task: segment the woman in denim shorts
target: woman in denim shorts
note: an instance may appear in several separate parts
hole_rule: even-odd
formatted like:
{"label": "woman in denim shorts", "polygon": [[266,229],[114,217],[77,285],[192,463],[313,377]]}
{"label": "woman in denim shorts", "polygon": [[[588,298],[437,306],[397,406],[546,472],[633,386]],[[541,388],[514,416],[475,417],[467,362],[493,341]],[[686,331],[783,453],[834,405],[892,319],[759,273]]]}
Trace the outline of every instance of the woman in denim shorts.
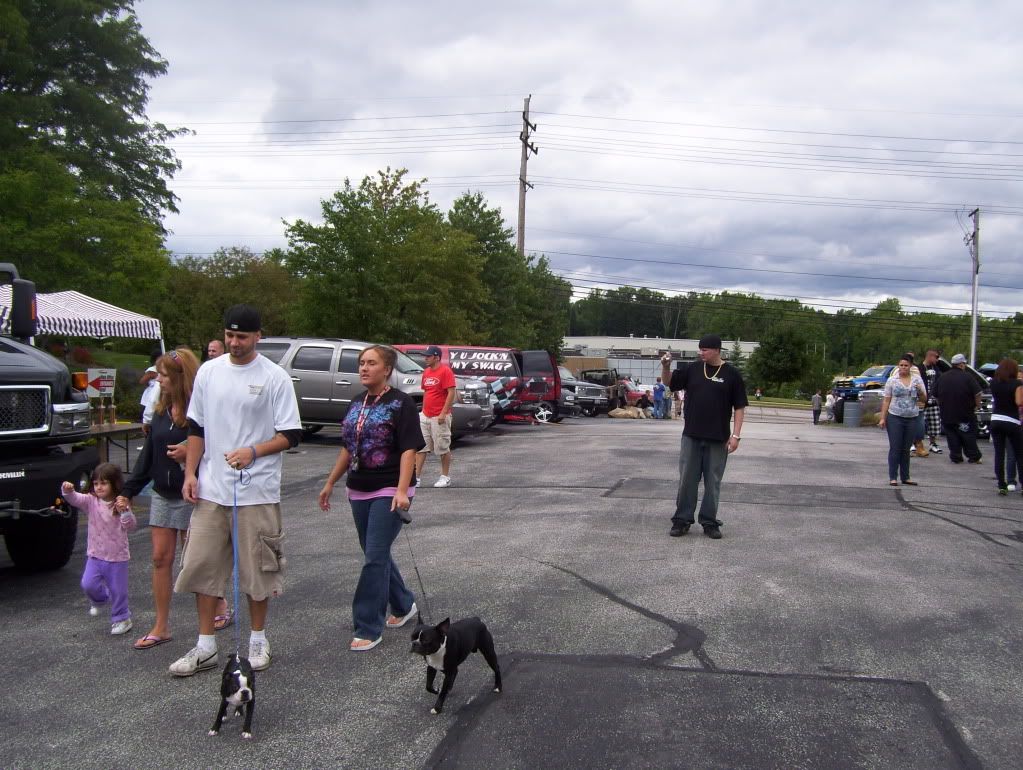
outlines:
{"label": "woman in denim shorts", "polygon": [[[172,590],[172,569],[178,541],[184,542],[192,512],[192,505],[182,498],[183,470],[187,432],[185,416],[199,362],[191,350],[181,347],[161,356],[155,363],[160,390],[159,400],[155,406],[152,424],[139,458],[116,504],[123,510],[152,481],[153,487],[150,504],[149,525],[152,543],[152,586],[156,618],[152,630],[134,643],[135,649],[145,650],[170,641],[169,618]],[[230,624],[231,616],[222,598],[218,616],[220,629]]]}

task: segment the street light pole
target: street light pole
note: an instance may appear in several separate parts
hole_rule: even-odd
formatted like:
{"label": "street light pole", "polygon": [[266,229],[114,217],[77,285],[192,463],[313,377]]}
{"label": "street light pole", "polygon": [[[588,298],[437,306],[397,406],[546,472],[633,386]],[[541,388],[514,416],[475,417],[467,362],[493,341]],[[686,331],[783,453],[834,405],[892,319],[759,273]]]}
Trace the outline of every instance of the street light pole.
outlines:
{"label": "street light pole", "polygon": [[972,274],[972,303],[970,349],[970,366],[976,368],[976,352],[978,317],[978,306],[979,272],[980,267],[979,248],[980,211],[978,207],[971,212],[970,216],[974,222],[974,229],[970,238],[971,244]]}

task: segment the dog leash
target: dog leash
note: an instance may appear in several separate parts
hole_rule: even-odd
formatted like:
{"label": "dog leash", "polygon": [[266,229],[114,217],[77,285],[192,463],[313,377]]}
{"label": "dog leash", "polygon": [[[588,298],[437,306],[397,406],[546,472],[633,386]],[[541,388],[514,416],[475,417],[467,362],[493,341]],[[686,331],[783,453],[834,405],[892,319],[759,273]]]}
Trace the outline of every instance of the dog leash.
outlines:
{"label": "dog leash", "polygon": [[238,522],[238,485],[246,486],[251,478],[244,468],[237,472],[238,476],[234,481],[234,494],[232,516],[233,581],[234,617],[236,644],[235,654],[236,659],[240,660],[241,634],[239,618],[240,599],[239,582]]}
{"label": "dog leash", "polygon": [[423,604],[426,609],[425,617],[421,611],[419,614],[419,622],[431,623],[432,612],[430,609],[427,593],[419,570],[413,552],[409,530],[411,526],[411,521],[407,521],[404,526],[407,543],[417,580],[420,586]]}

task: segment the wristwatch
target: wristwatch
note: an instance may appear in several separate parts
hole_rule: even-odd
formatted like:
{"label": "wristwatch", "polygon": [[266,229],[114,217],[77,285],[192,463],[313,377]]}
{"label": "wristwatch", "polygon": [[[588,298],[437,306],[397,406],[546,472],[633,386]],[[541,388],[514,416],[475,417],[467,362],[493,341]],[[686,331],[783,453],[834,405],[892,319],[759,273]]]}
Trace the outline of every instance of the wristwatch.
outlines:
{"label": "wristwatch", "polygon": [[737,435],[733,434],[730,437],[738,441],[742,440],[741,439],[741,437]]}

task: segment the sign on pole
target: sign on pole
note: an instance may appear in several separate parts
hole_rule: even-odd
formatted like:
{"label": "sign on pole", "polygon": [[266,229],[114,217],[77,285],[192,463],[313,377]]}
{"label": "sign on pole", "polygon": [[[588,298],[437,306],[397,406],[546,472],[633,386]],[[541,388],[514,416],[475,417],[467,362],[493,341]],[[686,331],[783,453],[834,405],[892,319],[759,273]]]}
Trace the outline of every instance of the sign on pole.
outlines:
{"label": "sign on pole", "polygon": [[112,397],[114,394],[116,375],[116,369],[98,369],[89,368],[88,373],[87,396],[91,398],[106,397]]}

